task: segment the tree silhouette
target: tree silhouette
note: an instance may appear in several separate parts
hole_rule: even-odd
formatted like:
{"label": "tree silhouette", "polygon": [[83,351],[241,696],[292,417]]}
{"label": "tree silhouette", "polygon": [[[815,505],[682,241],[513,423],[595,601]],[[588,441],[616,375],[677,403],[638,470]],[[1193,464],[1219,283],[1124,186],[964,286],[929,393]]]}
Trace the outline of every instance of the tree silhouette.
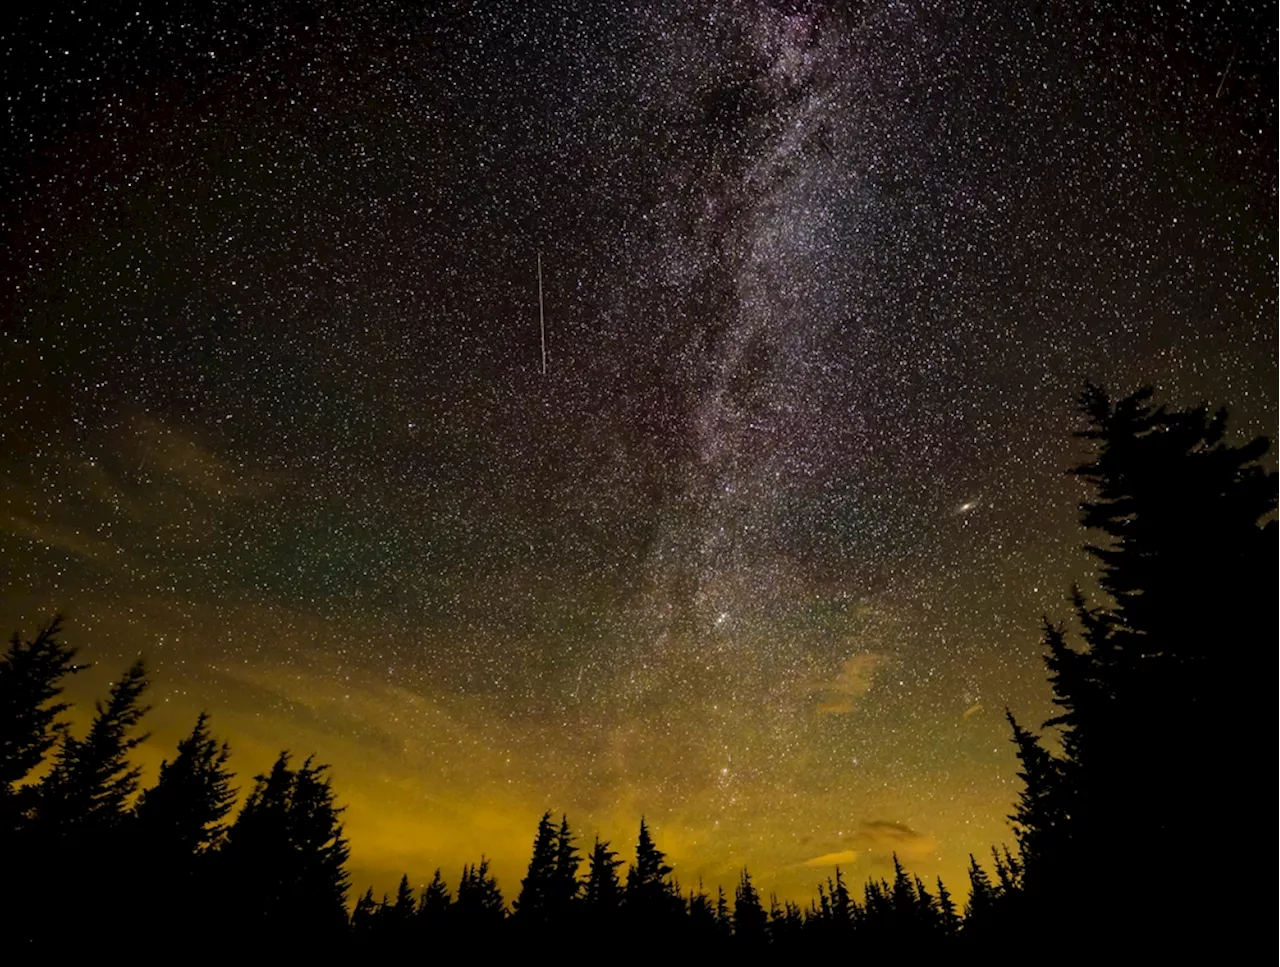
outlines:
{"label": "tree silhouette", "polygon": [[298,770],[289,768],[290,753],[282,752],[267,775],[255,776],[255,784],[228,835],[222,854],[226,873],[225,898],[235,905],[236,920],[250,931],[283,942],[321,945],[347,924],[345,898],[348,885],[345,866],[349,851],[325,765],[316,765],[309,757]]}
{"label": "tree silhouette", "polygon": [[30,827],[40,800],[41,786],[26,781],[59,741],[65,741],[67,727],[58,719],[70,704],[56,700],[62,691],[64,678],[87,667],[73,663],[77,651],[61,642],[61,617],[55,617],[30,640],[24,640],[15,632],[4,655],[0,657],[0,868],[0,907],[13,917],[16,936],[40,929],[31,912],[40,905],[34,889],[48,877],[51,863],[61,862],[51,855],[56,844],[36,842]]}
{"label": "tree silhouette", "polygon": [[235,792],[231,787],[232,775],[227,766],[231,752],[225,743],[219,745],[208,729],[208,713],[201,712],[190,734],[180,742],[174,760],[162,762],[156,785],[143,793],[135,809],[140,835],[152,848],[173,857],[190,857],[218,845],[225,833],[224,820],[232,808]]}
{"label": "tree silhouette", "polygon": [[447,921],[452,903],[452,897],[441,875],[441,871],[437,867],[432,879],[421,895],[416,915],[424,933],[430,935],[443,929]]}
{"label": "tree silhouette", "polygon": [[996,895],[988,874],[977,862],[971,853],[968,871],[970,886],[970,895],[964,911],[964,924],[966,931],[975,926],[981,926],[992,914],[996,905]]}
{"label": "tree silhouette", "polygon": [[852,927],[854,918],[854,906],[844,880],[841,869],[837,866],[835,872],[835,882],[828,881],[830,904],[831,925],[837,933],[845,933]]}
{"label": "tree silhouette", "polygon": [[628,908],[645,916],[660,917],[671,909],[671,895],[669,878],[673,871],[666,862],[664,853],[657,848],[648,829],[646,821],[641,818],[635,862],[628,870],[625,899]]}
{"label": "tree silhouette", "polygon": [[955,904],[950,894],[940,877],[936,881],[938,893],[939,927],[944,936],[950,938],[958,935],[961,923]]}
{"label": "tree silhouette", "polygon": [[1095,495],[1081,505],[1083,525],[1098,535],[1086,548],[1098,563],[1101,604],[1093,604],[1077,589],[1071,597],[1083,647],[1072,647],[1064,627],[1045,623],[1046,662],[1058,712],[1046,725],[1061,728],[1063,757],[1053,757],[1010,717],[1025,785],[1013,815],[1025,874],[1020,884],[1032,905],[1021,919],[1045,924],[1073,906],[1079,911],[1072,935],[1084,943],[1091,936],[1134,933],[1188,937],[1226,915],[1225,897],[1206,898],[1212,912],[1189,923],[1154,891],[1139,891],[1123,906],[1103,903],[1084,909],[1073,901],[1095,888],[1097,875],[1121,857],[1159,883],[1179,875],[1181,860],[1169,844],[1216,812],[1221,789],[1231,787],[1261,795],[1260,778],[1233,770],[1224,755],[1199,758],[1195,783],[1185,783],[1186,755],[1215,732],[1259,710],[1266,701],[1254,684],[1240,681],[1241,660],[1276,639],[1276,476],[1259,465],[1268,443],[1260,438],[1239,447],[1226,443],[1226,414],[1201,407],[1182,412],[1152,405],[1150,389],[1113,402],[1104,391],[1090,386],[1080,401],[1089,426],[1078,435],[1093,445],[1094,457],[1074,471],[1090,485]]}
{"label": "tree silhouette", "polygon": [[585,888],[584,901],[588,909],[597,914],[604,911],[615,911],[622,903],[622,890],[617,871],[623,864],[617,853],[609,848],[609,842],[600,840],[597,835],[589,859],[588,874]]}
{"label": "tree silhouette", "polygon": [[60,835],[75,829],[97,829],[118,825],[124,820],[130,798],[137,790],[142,769],[129,763],[128,754],[148,736],[134,733],[135,728],[149,708],[139,703],[148,683],[143,662],[139,659],[112,686],[106,703],[99,701],[87,735],[81,740],[64,733],[52,770],[41,784],[39,809],[41,824]]}
{"label": "tree silhouette", "polygon": [[478,865],[470,865],[464,868],[453,909],[454,921],[459,930],[479,936],[501,924],[506,914],[503,898],[496,880],[489,872],[489,860],[483,857]]}
{"label": "tree silhouette", "polygon": [[521,882],[521,889],[513,905],[514,915],[524,922],[545,922],[550,913],[557,858],[556,829],[551,820],[551,813],[548,809],[540,819],[535,836],[532,855],[527,874]]}
{"label": "tree silhouette", "polygon": [[64,876],[97,898],[93,904],[79,909],[80,933],[66,941],[70,950],[108,927],[121,916],[133,881],[136,859],[126,850],[125,831],[131,797],[136,793],[141,769],[129,761],[129,753],[146,738],[136,728],[148,709],[139,701],[148,684],[143,664],[139,659],[111,687],[107,700],[98,702],[86,736],[81,740],[63,731],[51,770],[39,784],[14,864],[25,869],[25,896],[19,897],[13,923],[33,938],[56,928],[57,911],[46,902]]}
{"label": "tree silhouette", "polygon": [[555,838],[555,857],[553,869],[549,884],[549,899],[553,916],[562,918],[568,915],[581,890],[577,876],[581,861],[567,817],[563,816]]}
{"label": "tree silhouette", "polygon": [[87,667],[73,663],[77,651],[61,642],[62,620],[59,615],[38,632],[34,639],[25,641],[15,632],[8,649],[0,659],[0,811],[0,835],[14,823],[10,810],[15,808],[16,787],[42,762],[66,729],[57,720],[70,704],[54,701],[61,692],[63,678]]}
{"label": "tree silhouette", "polygon": [[758,945],[767,938],[767,930],[768,916],[761,902],[758,892],[752,882],[748,871],[745,867],[741,872],[739,882],[735,890],[735,902],[733,916],[733,925],[735,937],[742,942]]}
{"label": "tree silhouette", "polygon": [[[168,944],[190,933],[211,901],[209,867],[213,852],[226,834],[224,821],[232,807],[235,793],[231,786],[232,776],[227,766],[230,754],[227,744],[219,745],[209,732],[207,714],[201,712],[191,733],[178,744],[176,758],[162,763],[156,785],[143,792],[134,808],[128,846],[132,857],[131,887],[134,894],[153,893],[151,907],[157,921],[151,937],[158,944]],[[156,891],[156,884],[165,884],[164,890]]]}
{"label": "tree silhouette", "polygon": [[351,920],[352,931],[358,940],[367,940],[371,939],[376,929],[379,904],[374,895],[371,886],[366,891],[357,901],[352,913]]}
{"label": "tree silhouette", "polygon": [[733,924],[728,902],[723,886],[719,886],[717,890],[717,898],[715,908],[715,920],[720,937],[727,939],[732,934]]}

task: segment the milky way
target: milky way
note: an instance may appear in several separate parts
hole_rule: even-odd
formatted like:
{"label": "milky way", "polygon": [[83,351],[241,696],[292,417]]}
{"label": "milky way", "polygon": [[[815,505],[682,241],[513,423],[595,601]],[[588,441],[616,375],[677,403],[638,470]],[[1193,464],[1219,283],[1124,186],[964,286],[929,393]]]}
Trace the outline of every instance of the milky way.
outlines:
{"label": "milky way", "polygon": [[[1027,15],[998,4],[740,4],[281,5],[243,18],[233,11],[21,14],[4,35],[3,370],[0,548],[6,627],[30,629],[58,609],[95,669],[72,689],[83,704],[139,651],[154,669],[149,768],[205,708],[248,777],[284,746],[332,763],[360,885],[454,869],[486,852],[510,892],[543,809],[566,811],[579,830],[629,844],[643,813],[684,881],[732,882],[744,863],[765,889],[801,899],[838,862],[855,879],[881,871],[895,850],[919,874],[959,880],[968,855],[1004,841],[1017,778],[1002,708],[1035,722],[1049,714],[1037,628],[1089,574],[1076,521],[1076,396],[1087,379],[1123,391],[1149,382],[1169,402],[1225,404],[1241,433],[1269,432],[1276,422],[1275,13],[1261,5],[1216,14],[1169,5],[1062,4]],[[544,266],[548,367],[541,373],[536,262]]]}

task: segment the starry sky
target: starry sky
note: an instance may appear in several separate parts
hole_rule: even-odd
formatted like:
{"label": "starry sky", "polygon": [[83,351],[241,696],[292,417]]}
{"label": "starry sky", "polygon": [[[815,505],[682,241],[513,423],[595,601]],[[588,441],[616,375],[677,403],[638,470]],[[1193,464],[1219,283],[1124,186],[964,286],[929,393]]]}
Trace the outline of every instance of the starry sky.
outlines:
{"label": "starry sky", "polygon": [[[153,671],[151,738],[139,756],[152,771],[203,708],[232,747],[242,789],[283,747],[330,763],[351,841],[353,884],[381,889],[489,855],[510,898],[546,808],[630,851],[643,814],[684,884],[732,885],[746,863],[763,891],[804,900],[838,862],[854,882],[883,873],[894,851],[917,873],[962,885],[967,855],[1013,839],[1006,818],[1018,788],[1003,707],[1036,725],[1050,714],[1038,629],[1042,614],[1065,616],[1070,582],[1090,580],[1077,518],[1075,398],[1088,379],[1123,392],[1151,383],[1165,401],[1227,405],[1239,434],[1272,433],[1277,420],[1275,4],[1065,2],[1025,8],[1003,2],[443,2],[427,4],[62,4],[7,16],[0,33],[0,415],[0,616],[5,634],[66,613],[68,637],[94,665],[69,691],[86,704],[139,652]],[[546,369],[539,325],[538,258],[543,272]]]}

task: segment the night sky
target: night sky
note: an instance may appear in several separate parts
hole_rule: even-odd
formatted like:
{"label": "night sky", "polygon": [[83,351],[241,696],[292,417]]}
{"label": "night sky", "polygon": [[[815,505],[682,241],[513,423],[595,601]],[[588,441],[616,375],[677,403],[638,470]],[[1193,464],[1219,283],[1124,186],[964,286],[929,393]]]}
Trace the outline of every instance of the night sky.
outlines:
{"label": "night sky", "polygon": [[[1149,382],[1166,402],[1227,405],[1239,435],[1274,432],[1277,416],[1275,4],[1021,4],[681,2],[639,3],[260,4],[72,4],[7,17],[0,40],[0,601],[4,634],[67,613],[67,639],[96,665],[70,688],[86,704],[140,652],[155,681],[144,762],[152,771],[204,708],[232,749],[242,791],[282,747],[332,764],[359,889],[456,871],[485,852],[511,898],[543,810],[564,811],[588,843],[597,831],[630,857],[642,813],[685,885],[733,883],[745,863],[763,892],[805,900],[838,861],[854,883],[883,872],[893,850],[927,881],[940,872],[961,895],[967,855],[1013,839],[1006,818],[1018,788],[1004,706],[1035,726],[1051,714],[1038,627],[1090,573],[1079,527],[1075,398],[1088,379],[1123,393]],[[547,368],[542,373],[537,268],[542,255]]]}

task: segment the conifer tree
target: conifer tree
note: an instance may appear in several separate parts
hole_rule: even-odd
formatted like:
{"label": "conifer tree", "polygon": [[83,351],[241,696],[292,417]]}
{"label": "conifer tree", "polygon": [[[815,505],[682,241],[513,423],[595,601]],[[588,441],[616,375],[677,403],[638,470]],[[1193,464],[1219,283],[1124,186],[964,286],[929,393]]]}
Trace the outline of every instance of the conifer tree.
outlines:
{"label": "conifer tree", "polygon": [[482,856],[480,864],[466,866],[460,881],[456,900],[452,909],[455,923],[463,933],[473,932],[478,935],[500,924],[506,916],[504,901],[496,880],[489,872],[489,860]]}
{"label": "conifer tree", "polygon": [[832,925],[837,932],[843,932],[852,927],[854,916],[854,905],[843,879],[842,870],[837,866],[835,871],[836,875],[833,883],[829,881],[830,891],[830,913]]}
{"label": "conifer tree", "polygon": [[129,801],[137,789],[141,768],[129,762],[128,754],[147,737],[134,731],[149,708],[139,703],[148,683],[143,663],[139,659],[112,686],[106,703],[99,701],[87,735],[82,741],[65,732],[53,767],[40,786],[39,817],[41,824],[58,836],[74,830],[102,832],[123,822]]}
{"label": "conifer tree", "polygon": [[638,839],[635,864],[628,870],[625,898],[627,906],[640,915],[656,919],[662,918],[672,910],[671,886],[668,879],[673,871],[665,860],[665,854],[654,845],[646,823],[642,817]]}
{"label": "conifer tree", "polygon": [[373,933],[379,907],[379,903],[375,900],[372,887],[369,887],[366,891],[357,901],[351,916],[351,928],[358,938],[369,936]]}
{"label": "conifer tree", "polygon": [[452,903],[452,897],[441,875],[441,871],[437,867],[432,879],[422,892],[417,912],[418,919],[425,929],[429,930],[439,928],[445,921]]}
{"label": "conifer tree", "polygon": [[412,917],[416,909],[416,903],[408,875],[404,874],[399,882],[395,899],[389,906],[394,920],[398,923],[407,923]]}
{"label": "conifer tree", "polygon": [[880,922],[887,920],[891,914],[893,909],[891,897],[888,886],[883,880],[879,881],[869,878],[864,888],[864,907],[868,918]]}
{"label": "conifer tree", "polygon": [[735,903],[733,917],[733,926],[735,938],[741,941],[756,944],[766,939],[768,918],[760,899],[758,892],[752,883],[749,871],[745,868],[741,871],[739,883],[735,891]]}
{"label": "conifer tree", "polygon": [[727,938],[732,935],[733,924],[728,902],[723,886],[717,886],[717,898],[715,910],[715,918],[718,931],[723,938]]}
{"label": "conifer tree", "polygon": [[968,871],[970,886],[970,895],[964,911],[964,926],[966,931],[970,930],[974,924],[980,924],[993,913],[996,896],[988,874],[976,861],[971,853]]}
{"label": "conifer tree", "polygon": [[959,934],[960,922],[955,903],[940,877],[936,881],[938,892],[938,898],[937,902],[939,914],[939,924],[942,934],[947,937],[953,937]]}
{"label": "conifer tree", "polygon": [[224,820],[232,808],[235,793],[231,786],[232,775],[227,767],[230,751],[225,743],[219,745],[209,731],[207,713],[201,712],[190,734],[180,742],[174,760],[161,763],[157,785],[143,792],[135,809],[139,833],[149,851],[174,859],[194,856],[217,845],[225,833]]}
{"label": "conifer tree", "polygon": [[826,887],[820,881],[817,886],[818,895],[816,916],[825,923],[831,921],[832,905],[830,898],[830,892],[834,888],[831,880],[828,876]]}
{"label": "conifer tree", "polygon": [[800,908],[789,900],[780,905],[775,894],[771,894],[770,901],[768,932],[771,944],[781,952],[793,949],[799,942],[803,935],[804,921]]}
{"label": "conifer tree", "polygon": [[911,881],[895,852],[892,857],[894,872],[894,877],[891,893],[893,908],[897,919],[901,922],[909,922],[914,920],[914,914],[918,905],[918,899]]}
{"label": "conifer tree", "polygon": [[623,864],[617,853],[609,848],[609,842],[600,840],[597,835],[590,855],[587,881],[585,888],[584,902],[589,909],[596,912],[616,910],[622,903],[622,890],[617,871]]}
{"label": "conifer tree", "polygon": [[[58,615],[38,632],[34,639],[25,641],[15,632],[6,653],[0,657],[0,809],[9,808],[17,785],[42,763],[65,729],[57,720],[70,704],[54,701],[62,691],[64,678],[87,667],[73,663],[77,650],[61,642],[62,620]],[[0,815],[0,832],[12,824],[12,818],[7,813]]]}
{"label": "conifer tree", "polygon": [[536,831],[532,855],[527,874],[521,882],[521,889],[513,905],[514,914],[524,922],[545,921],[549,915],[556,869],[557,854],[556,829],[551,820],[551,813],[548,809],[541,817]]}
{"label": "conifer tree", "polygon": [[689,919],[691,935],[697,940],[706,941],[714,937],[716,933],[716,920],[715,911],[706,892],[701,879],[699,879],[698,889],[690,891],[686,906]]}
{"label": "conifer tree", "polygon": [[1032,889],[1038,892],[1042,864],[1047,861],[1052,865],[1069,850],[1070,829],[1067,819],[1071,796],[1066,786],[1069,775],[1062,760],[1051,755],[1045,750],[1036,736],[1021,726],[1010,711],[1006,709],[1006,716],[1011,728],[1021,768],[1017,775],[1024,782],[1014,812],[1009,818],[1013,823],[1022,861],[1026,866]]}
{"label": "conifer tree", "polygon": [[[1166,882],[1181,874],[1181,859],[1170,843],[1217,811],[1220,789],[1230,787],[1253,799],[1263,793],[1256,770],[1235,771],[1228,756],[1200,757],[1194,784],[1184,782],[1186,750],[1202,746],[1205,734],[1255,714],[1268,702],[1256,681],[1240,681],[1240,659],[1276,640],[1276,476],[1260,464],[1268,442],[1260,438],[1236,447],[1226,442],[1226,416],[1203,407],[1182,411],[1153,406],[1149,389],[1114,402],[1104,391],[1089,386],[1080,403],[1089,425],[1079,436],[1091,443],[1093,456],[1075,471],[1093,490],[1081,507],[1083,525],[1092,532],[1086,548],[1098,563],[1099,602],[1074,589],[1071,599],[1082,646],[1069,643],[1066,628],[1045,622],[1046,662],[1058,712],[1046,725],[1060,728],[1063,756],[1051,757],[1036,738],[1011,719],[1025,786],[1014,815],[1032,924],[1055,916],[1091,889],[1097,870],[1111,867],[1119,855],[1154,881]],[[1224,899],[1206,897],[1208,913],[1189,923],[1153,892],[1139,890],[1130,903],[1090,906],[1093,923],[1077,922],[1072,934],[1081,939],[1137,930],[1151,936],[1184,935],[1225,915]],[[1241,731],[1257,731],[1263,724],[1255,719]]]}
{"label": "conifer tree", "polygon": [[577,876],[581,861],[567,817],[562,815],[562,820],[555,838],[555,861],[549,885],[551,910],[555,916],[562,917],[568,914],[572,906],[577,900],[582,887],[578,880]]}
{"label": "conifer tree", "polygon": [[939,922],[939,913],[936,898],[931,895],[920,878],[916,875],[913,879],[917,903],[917,923],[921,936],[938,932]]}
{"label": "conifer tree", "polygon": [[225,876],[224,895],[239,908],[236,917],[251,931],[261,932],[278,942],[288,929],[302,931],[310,943],[321,944],[347,922],[345,899],[348,883],[345,866],[349,850],[326,768],[309,758],[296,770],[289,767],[289,752],[281,752],[268,775],[260,775],[228,834],[222,857]]}

